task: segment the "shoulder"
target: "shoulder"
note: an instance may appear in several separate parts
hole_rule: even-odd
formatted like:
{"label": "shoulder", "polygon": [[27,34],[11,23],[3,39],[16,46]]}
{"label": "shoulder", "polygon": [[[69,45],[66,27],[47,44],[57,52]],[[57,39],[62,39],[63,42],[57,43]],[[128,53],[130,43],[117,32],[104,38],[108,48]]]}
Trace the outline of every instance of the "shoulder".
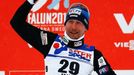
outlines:
{"label": "shoulder", "polygon": [[94,59],[95,61],[103,57],[103,55],[101,51],[97,49],[95,49],[94,52]]}
{"label": "shoulder", "polygon": [[95,48],[94,51],[95,54],[98,55],[102,55],[102,52],[99,50]]}

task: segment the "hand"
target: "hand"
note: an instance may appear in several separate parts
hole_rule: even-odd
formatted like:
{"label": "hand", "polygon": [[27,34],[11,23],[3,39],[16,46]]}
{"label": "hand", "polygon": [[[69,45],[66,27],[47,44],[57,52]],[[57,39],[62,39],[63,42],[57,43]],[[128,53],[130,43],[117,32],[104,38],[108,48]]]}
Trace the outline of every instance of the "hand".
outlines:
{"label": "hand", "polygon": [[34,4],[35,3],[39,0],[34,0]]}
{"label": "hand", "polygon": [[38,0],[26,0],[31,4],[35,4]]}

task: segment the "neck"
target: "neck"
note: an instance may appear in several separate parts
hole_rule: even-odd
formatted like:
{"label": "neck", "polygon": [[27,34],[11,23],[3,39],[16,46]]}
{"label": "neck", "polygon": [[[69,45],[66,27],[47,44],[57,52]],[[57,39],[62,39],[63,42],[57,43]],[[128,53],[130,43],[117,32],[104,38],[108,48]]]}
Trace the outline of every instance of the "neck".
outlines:
{"label": "neck", "polygon": [[73,39],[68,36],[65,30],[64,35],[68,40],[73,41],[78,41],[82,39],[84,39],[84,37],[85,35],[82,36],[77,39]]}
{"label": "neck", "polygon": [[73,39],[69,37],[66,33],[65,31],[64,33],[63,42],[68,46],[74,48],[82,46],[84,43],[84,35],[77,39]]}

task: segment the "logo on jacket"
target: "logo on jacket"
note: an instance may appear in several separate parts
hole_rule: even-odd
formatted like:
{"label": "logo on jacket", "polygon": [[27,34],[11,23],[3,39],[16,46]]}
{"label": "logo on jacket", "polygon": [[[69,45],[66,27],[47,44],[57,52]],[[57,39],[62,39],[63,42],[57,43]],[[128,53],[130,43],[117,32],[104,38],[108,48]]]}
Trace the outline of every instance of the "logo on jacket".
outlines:
{"label": "logo on jacket", "polygon": [[79,57],[77,58],[85,60],[90,61],[92,55],[89,53],[84,52],[80,50],[69,49],[69,56],[75,57]]}
{"label": "logo on jacket", "polygon": [[106,66],[104,67],[100,69],[99,68],[99,73],[102,75],[109,71],[109,70],[108,66]]}
{"label": "logo on jacket", "polygon": [[99,67],[105,66],[106,64],[106,63],[103,57],[100,57],[98,60]]}
{"label": "logo on jacket", "polygon": [[67,48],[64,44],[62,47],[61,43],[58,42],[54,42],[53,47],[54,48],[55,48],[54,54],[59,54],[63,51],[67,51]]}

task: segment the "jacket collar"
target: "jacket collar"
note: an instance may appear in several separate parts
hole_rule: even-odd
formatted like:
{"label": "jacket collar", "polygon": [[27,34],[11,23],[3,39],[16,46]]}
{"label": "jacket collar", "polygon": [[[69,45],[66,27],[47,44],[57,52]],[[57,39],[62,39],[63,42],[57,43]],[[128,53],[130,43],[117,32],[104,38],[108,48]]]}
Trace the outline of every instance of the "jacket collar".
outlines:
{"label": "jacket collar", "polygon": [[77,39],[71,39],[66,33],[65,31],[64,34],[64,35],[62,39],[63,39],[63,41],[68,47],[75,48],[82,46],[84,43],[84,35],[81,37]]}

